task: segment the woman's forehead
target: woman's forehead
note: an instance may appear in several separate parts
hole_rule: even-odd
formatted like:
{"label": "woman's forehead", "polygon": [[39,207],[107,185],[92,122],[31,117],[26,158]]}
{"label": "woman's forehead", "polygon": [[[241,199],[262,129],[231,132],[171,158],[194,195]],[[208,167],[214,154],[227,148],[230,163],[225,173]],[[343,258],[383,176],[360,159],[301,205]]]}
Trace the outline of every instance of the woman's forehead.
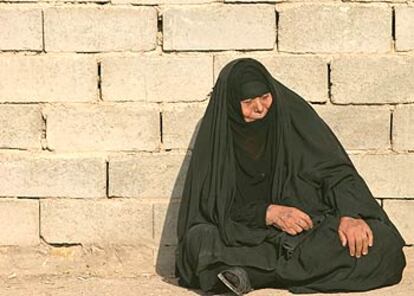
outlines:
{"label": "woman's forehead", "polygon": [[247,98],[247,97],[241,100],[241,101],[253,99],[260,98],[262,98],[266,96],[272,96],[272,94],[269,90],[269,92],[264,93],[261,95],[257,95],[259,96],[253,97]]}

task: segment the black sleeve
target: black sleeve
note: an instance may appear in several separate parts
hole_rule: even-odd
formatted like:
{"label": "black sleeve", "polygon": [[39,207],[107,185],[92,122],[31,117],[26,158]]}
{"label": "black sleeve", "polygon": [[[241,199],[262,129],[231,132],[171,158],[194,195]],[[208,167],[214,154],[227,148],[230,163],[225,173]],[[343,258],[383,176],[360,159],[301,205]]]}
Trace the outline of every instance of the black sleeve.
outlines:
{"label": "black sleeve", "polygon": [[[348,216],[356,218],[378,218],[384,221],[388,220],[387,216],[370,191],[365,181],[361,176],[350,158],[347,152],[332,130],[311,105],[301,99],[292,99],[291,110],[301,116],[296,116],[292,117],[292,126],[296,132],[291,134],[293,159],[301,159],[301,169],[300,173],[301,177],[311,184],[320,189],[322,201],[335,209],[340,216]],[[297,149],[297,147],[306,147],[306,149]]]}
{"label": "black sleeve", "polygon": [[261,228],[267,228],[266,221],[266,212],[267,208],[270,204],[269,202],[261,201],[252,201],[252,202],[240,204],[233,204],[231,211],[231,216],[233,220],[247,225],[252,227]]}

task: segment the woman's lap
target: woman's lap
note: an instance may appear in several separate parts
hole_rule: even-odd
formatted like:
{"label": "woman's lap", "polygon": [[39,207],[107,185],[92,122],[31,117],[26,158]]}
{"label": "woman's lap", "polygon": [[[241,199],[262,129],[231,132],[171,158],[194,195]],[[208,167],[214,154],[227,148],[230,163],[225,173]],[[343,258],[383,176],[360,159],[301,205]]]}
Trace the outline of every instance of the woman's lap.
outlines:
{"label": "woman's lap", "polygon": [[302,293],[320,291],[360,291],[397,283],[401,278],[402,271],[405,265],[405,258],[402,251],[402,247],[389,226],[377,220],[366,219],[367,223],[373,231],[374,243],[369,249],[368,254],[358,258],[350,256],[348,246],[342,246],[337,232],[339,224],[339,216],[328,216],[322,225],[300,245],[290,260],[282,258],[278,261],[279,274],[288,284],[292,292]]}
{"label": "woman's lap", "polygon": [[[351,257],[348,248],[341,245],[337,231],[340,219],[336,216],[329,215],[315,231],[308,236],[297,248],[289,259],[280,256],[277,263],[277,270],[269,271],[247,266],[252,276],[252,286],[256,288],[285,286],[293,293],[304,293],[318,291],[352,291],[365,290],[397,283],[400,281],[402,271],[405,265],[405,258],[400,245],[398,245],[395,235],[389,226],[377,220],[366,220],[374,233],[374,245],[369,248],[368,254],[359,258]],[[197,239],[198,243],[190,245],[201,247],[204,238],[216,230],[214,225],[203,224],[193,228],[192,239]],[[204,269],[205,273],[201,272],[200,282],[208,277],[208,282],[201,283],[201,288],[206,289],[212,285],[216,278],[212,275],[215,271]],[[197,247],[191,251],[193,260],[197,254]],[[224,267],[229,262],[222,262]],[[216,267],[219,268],[216,260]]]}

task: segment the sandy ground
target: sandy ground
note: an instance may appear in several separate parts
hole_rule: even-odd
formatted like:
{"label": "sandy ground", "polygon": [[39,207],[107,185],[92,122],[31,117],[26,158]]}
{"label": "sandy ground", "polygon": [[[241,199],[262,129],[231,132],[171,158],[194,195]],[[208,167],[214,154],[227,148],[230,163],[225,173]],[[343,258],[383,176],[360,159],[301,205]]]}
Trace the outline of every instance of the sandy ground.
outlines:
{"label": "sandy ground", "polygon": [[[207,295],[198,290],[189,290],[178,286],[175,278],[163,278],[158,275],[151,274],[131,277],[99,277],[87,275],[81,276],[45,275],[39,276],[12,276],[0,278],[0,296],[27,296],[31,295],[40,296],[65,296],[69,295],[84,296],[107,296],[166,295]],[[401,296],[409,296],[414,295],[414,247],[405,248],[408,261],[401,283],[391,287],[387,287],[361,293],[313,294],[314,295],[350,295]],[[262,289],[253,291],[247,294],[252,296],[295,295],[283,290],[269,289]],[[230,292],[224,295],[231,295]]]}

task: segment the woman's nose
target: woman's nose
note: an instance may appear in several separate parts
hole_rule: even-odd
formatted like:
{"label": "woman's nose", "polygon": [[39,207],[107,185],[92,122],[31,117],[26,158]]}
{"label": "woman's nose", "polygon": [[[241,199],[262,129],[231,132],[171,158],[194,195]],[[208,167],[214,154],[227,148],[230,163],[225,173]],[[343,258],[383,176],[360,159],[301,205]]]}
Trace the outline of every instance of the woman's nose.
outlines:
{"label": "woman's nose", "polygon": [[263,110],[263,106],[261,102],[259,101],[261,100],[257,100],[255,106],[255,110],[258,112],[262,112]]}

